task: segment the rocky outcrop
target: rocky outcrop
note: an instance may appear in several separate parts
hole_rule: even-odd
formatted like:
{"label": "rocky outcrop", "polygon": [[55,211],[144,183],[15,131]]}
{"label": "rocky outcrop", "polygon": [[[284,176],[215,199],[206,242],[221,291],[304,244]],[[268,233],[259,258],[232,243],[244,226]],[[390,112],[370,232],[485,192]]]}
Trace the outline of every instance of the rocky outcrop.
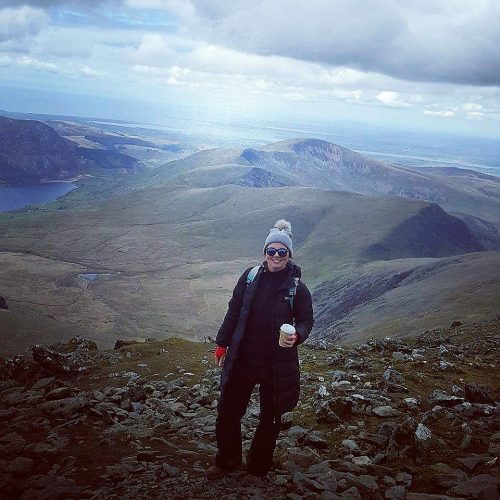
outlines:
{"label": "rocky outcrop", "polygon": [[[158,361],[166,350],[151,350],[154,343],[142,343],[152,354],[139,360],[137,348],[103,353],[101,367],[69,377],[49,374],[39,363],[18,356],[0,365],[0,488],[9,498],[290,498],[372,498],[376,499],[499,498],[500,413],[498,369],[499,321],[485,324],[428,332],[411,341],[393,339],[371,340],[351,346],[326,349],[301,348],[302,394],[298,410],[283,416],[283,429],[277,444],[275,468],[263,481],[238,469],[219,482],[209,483],[202,474],[215,455],[215,425],[219,369],[209,368],[208,352],[199,359],[201,377],[179,366],[169,373],[157,372]],[[241,427],[246,451],[258,419],[258,396],[255,392]],[[72,342],[95,356],[92,344],[77,340]],[[149,375],[141,375],[130,367],[137,366]]]}
{"label": "rocky outcrop", "polygon": [[10,185],[33,184],[45,180],[62,180],[71,178],[82,172],[83,162],[80,157],[76,154],[75,149],[71,142],[61,137],[49,126],[41,122],[33,120],[19,120],[0,117],[0,180]]}
{"label": "rocky outcrop", "polygon": [[257,188],[270,187],[282,187],[294,184],[291,181],[283,176],[278,175],[265,169],[259,168],[252,168],[251,170],[236,181],[236,184],[244,186]]}
{"label": "rocky outcrop", "polygon": [[42,181],[71,179],[80,174],[87,168],[123,169],[129,172],[137,172],[140,163],[135,159],[114,149],[120,138],[103,143],[103,148],[87,148],[79,147],[73,142],[59,135],[51,126],[36,120],[22,120],[0,117],[0,184],[15,185],[35,184]]}

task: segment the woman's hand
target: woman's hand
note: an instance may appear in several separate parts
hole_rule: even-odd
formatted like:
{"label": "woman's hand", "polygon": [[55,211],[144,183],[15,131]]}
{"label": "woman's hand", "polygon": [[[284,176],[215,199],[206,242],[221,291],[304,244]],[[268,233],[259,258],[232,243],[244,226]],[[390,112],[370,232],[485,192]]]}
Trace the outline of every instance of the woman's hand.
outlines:
{"label": "woman's hand", "polygon": [[285,348],[290,348],[294,346],[298,338],[297,334],[293,334],[295,335],[289,335],[282,339],[280,345]]}
{"label": "woman's hand", "polygon": [[227,352],[226,354],[226,349],[225,347],[217,346],[214,352],[214,356],[215,364],[221,368],[224,364],[225,359]]}

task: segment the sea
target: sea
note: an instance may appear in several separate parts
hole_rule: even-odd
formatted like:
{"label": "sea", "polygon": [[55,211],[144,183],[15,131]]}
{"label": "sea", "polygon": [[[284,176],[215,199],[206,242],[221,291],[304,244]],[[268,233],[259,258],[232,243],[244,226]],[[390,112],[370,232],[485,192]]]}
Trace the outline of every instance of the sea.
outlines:
{"label": "sea", "polygon": [[205,148],[223,148],[256,147],[278,141],[300,138],[313,138],[322,139],[394,165],[414,167],[438,167],[449,166],[469,169],[500,177],[500,138],[488,138],[438,132],[425,132],[414,130],[404,130],[351,122],[333,122],[329,125],[302,121],[286,125],[271,122],[249,123],[238,123],[196,120],[171,116],[164,119],[165,125],[160,125],[107,120],[88,120],[87,123],[113,132],[161,137],[198,145]]}

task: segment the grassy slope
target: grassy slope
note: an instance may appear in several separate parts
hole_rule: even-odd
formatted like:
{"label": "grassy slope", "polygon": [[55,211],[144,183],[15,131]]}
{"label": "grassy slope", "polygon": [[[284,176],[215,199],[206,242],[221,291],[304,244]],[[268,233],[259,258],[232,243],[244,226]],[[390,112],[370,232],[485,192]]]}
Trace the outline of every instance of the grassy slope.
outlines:
{"label": "grassy slope", "polygon": [[[90,178],[88,187],[65,202],[72,210],[4,215],[0,220],[0,251],[18,252],[15,258],[1,252],[0,282],[11,309],[0,317],[0,328],[16,331],[16,350],[43,336],[55,337],[67,330],[67,337],[76,332],[110,346],[117,337],[144,336],[162,338],[174,335],[195,338],[214,334],[221,320],[237,276],[248,266],[259,262],[262,243],[275,220],[285,216],[293,221],[296,261],[304,267],[304,279],[313,288],[322,282],[351,272],[365,262],[360,256],[366,247],[373,244],[423,207],[427,203],[398,198],[366,196],[308,188],[253,189],[231,186],[206,189],[169,186],[130,191],[131,180],[114,181],[113,197],[106,199],[109,183]],[[41,296],[51,299],[56,296],[68,306],[46,306],[26,305]],[[82,291],[83,283],[77,275],[82,272],[101,272],[105,274]],[[474,281],[476,270],[465,264],[458,277],[454,276],[453,286],[460,286],[462,274]],[[360,311],[359,322],[371,322],[376,310]],[[400,325],[387,325],[386,334],[400,334]],[[406,306],[403,299],[393,311],[396,318]],[[432,283],[426,293],[431,296],[440,287]],[[33,263],[33,254],[43,258],[44,266]],[[91,203],[95,197],[102,200]]]}
{"label": "grassy slope", "polygon": [[[13,346],[1,346],[15,352],[43,334],[51,339],[80,333],[109,346],[119,336],[181,336],[192,338],[213,335],[221,320],[235,280],[246,267],[260,261],[262,243],[275,219],[286,217],[293,221],[296,262],[302,265],[304,279],[314,290],[324,281],[341,279],[347,282],[378,273],[389,274],[398,268],[414,268],[426,263],[409,259],[368,264],[363,252],[425,206],[427,202],[389,197],[378,197],[300,187],[253,189],[231,186],[211,188],[194,188],[187,186],[194,178],[217,179],[222,165],[239,163],[238,171],[248,168],[237,150],[211,150],[169,163],[165,168],[130,176],[98,170],[80,181],[81,188],[51,205],[52,210],[0,215],[0,293],[7,298],[11,311],[0,314],[0,330],[15,331]],[[357,309],[349,319],[351,337],[372,334],[400,334],[413,312],[427,319],[416,323],[425,327],[443,323],[464,307],[470,308],[473,317],[494,310],[495,284],[482,278],[492,264],[489,257],[478,256],[475,260],[466,259],[435,278],[429,276]],[[82,272],[101,272],[106,274],[85,288],[78,276]],[[447,287],[464,291],[464,297],[442,294]],[[471,283],[482,282],[481,295],[478,300]],[[440,306],[428,308],[421,297]],[[470,195],[476,195],[481,186],[473,185]],[[230,178],[232,166],[221,168]],[[63,305],[54,306],[53,297],[60,298]],[[48,299],[38,305],[34,303],[39,296]],[[35,255],[42,258],[43,265],[33,261]],[[490,210],[489,202],[480,209]],[[15,256],[5,252],[18,252]]]}

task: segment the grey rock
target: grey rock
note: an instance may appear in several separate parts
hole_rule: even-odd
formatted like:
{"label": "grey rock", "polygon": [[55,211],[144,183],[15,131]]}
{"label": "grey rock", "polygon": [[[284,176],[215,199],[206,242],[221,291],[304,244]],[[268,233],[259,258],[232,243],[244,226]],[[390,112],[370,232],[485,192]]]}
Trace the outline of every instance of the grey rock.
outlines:
{"label": "grey rock", "polygon": [[289,429],[293,424],[294,419],[293,418],[293,414],[292,412],[288,412],[284,414],[283,414],[281,418],[281,428],[284,429]]}
{"label": "grey rock", "polygon": [[89,403],[83,395],[80,395],[75,397],[70,397],[51,401],[47,401],[41,404],[40,408],[50,414],[63,418],[69,418],[74,415],[78,416],[79,411]]}
{"label": "grey rock", "polygon": [[11,406],[20,404],[24,402],[26,398],[25,393],[25,389],[21,387],[17,387],[8,391],[8,393],[1,396],[3,400],[6,405]]}
{"label": "grey rock", "polygon": [[37,492],[36,498],[42,500],[51,500],[55,498],[80,498],[80,495],[82,488],[76,485],[74,480],[63,477],[55,477],[50,484],[46,486],[43,490]]}
{"label": "grey rock", "polygon": [[432,433],[429,428],[424,425],[421,423],[419,423],[415,432],[415,438],[417,442],[425,448],[429,446],[431,446],[430,445],[432,441]]}
{"label": "grey rock", "polygon": [[364,456],[353,457],[353,460],[352,458],[353,463],[359,466],[362,466],[369,465],[372,463],[370,458],[368,456],[364,455]]}
{"label": "grey rock", "polygon": [[45,389],[53,383],[56,379],[54,376],[50,377],[43,378],[34,383],[31,389],[36,391],[40,391]]}
{"label": "grey rock", "polygon": [[359,446],[358,445],[354,440],[350,439],[346,439],[342,441],[342,446],[347,449],[351,451],[357,451],[359,450]]}
{"label": "grey rock", "polygon": [[403,382],[403,377],[401,373],[393,368],[389,367],[384,371],[383,376],[384,381],[390,384],[402,384]]}
{"label": "grey rock", "polygon": [[385,406],[381,406],[377,407],[372,410],[374,414],[380,417],[395,417],[400,415],[401,413],[397,410],[390,406],[386,405]]}
{"label": "grey rock", "polygon": [[97,353],[97,346],[94,342],[88,341],[76,335],[66,344],[57,343],[51,346],[35,345],[31,347],[33,359],[38,363],[46,370],[52,373],[79,373],[88,369],[96,365]]}
{"label": "grey rock", "polygon": [[324,449],[328,447],[328,443],[321,432],[319,431],[312,431],[306,435],[305,440],[305,444],[313,447],[319,449]]}
{"label": "grey rock", "polygon": [[413,477],[410,473],[401,472],[396,474],[395,478],[397,483],[405,486],[409,488],[410,487],[412,483]]}
{"label": "grey rock", "polygon": [[181,471],[178,467],[172,466],[166,463],[162,463],[162,471],[166,473],[169,477],[175,477],[179,476]]}
{"label": "grey rock", "polygon": [[346,490],[341,494],[341,498],[347,500],[362,500],[362,497],[358,490],[355,486],[352,487]]}
{"label": "grey rock", "polygon": [[66,387],[60,387],[52,390],[45,394],[45,399],[48,400],[56,400],[66,398],[70,396],[74,390],[74,389],[68,386],[64,386]]}
{"label": "grey rock", "polygon": [[500,482],[500,479],[488,474],[481,474],[471,478],[452,488],[446,494],[464,496],[470,498],[485,499],[492,500],[500,498],[498,491],[498,486]]}
{"label": "grey rock", "polygon": [[409,409],[414,409],[418,407],[419,405],[419,403],[417,399],[415,398],[405,398],[404,401],[406,405]]}
{"label": "grey rock", "polygon": [[323,500],[337,500],[341,498],[341,497],[336,494],[333,491],[325,490],[321,492],[320,499]]}
{"label": "grey rock", "polygon": [[308,473],[313,474],[327,474],[331,472],[332,470],[329,462],[327,461],[322,461],[322,462],[315,464],[311,465],[308,469]]}
{"label": "grey rock", "polygon": [[4,452],[8,454],[18,454],[22,451],[26,444],[26,440],[19,434],[15,432],[12,432],[0,437],[0,443],[3,447]]}
{"label": "grey rock", "polygon": [[41,442],[39,443],[33,443],[27,446],[23,452],[28,453],[33,456],[37,459],[46,459],[56,454],[57,452],[56,448],[46,443]]}
{"label": "grey rock", "polygon": [[449,395],[443,391],[439,390],[434,390],[432,395],[430,399],[430,403],[434,405],[438,405],[448,407],[452,407],[463,402],[464,398]]}
{"label": "grey rock", "polygon": [[364,441],[374,445],[378,447],[381,447],[386,445],[388,441],[387,437],[380,434],[368,433],[363,431],[357,436]]}
{"label": "grey rock", "polygon": [[406,496],[406,500],[457,500],[457,497],[453,496],[453,497],[447,495],[437,494],[417,493],[413,493],[409,492]]}
{"label": "grey rock", "polygon": [[293,461],[292,460],[288,460],[282,464],[284,470],[288,472],[293,476],[295,473],[300,471],[300,467]]}
{"label": "grey rock", "polygon": [[28,458],[22,457],[17,457],[10,463],[9,468],[10,472],[17,477],[25,477],[31,474],[34,467],[34,460]]}
{"label": "grey rock", "polygon": [[292,426],[288,431],[288,436],[298,440],[300,440],[304,438],[308,432],[308,430],[300,426]]}
{"label": "grey rock", "polygon": [[464,395],[465,399],[473,403],[482,403],[492,405],[496,404],[491,397],[492,392],[490,387],[474,384],[466,384],[464,390]]}
{"label": "grey rock", "polygon": [[376,477],[369,475],[363,474],[351,480],[354,481],[356,486],[368,491],[373,492],[379,489],[378,485],[376,481]]}
{"label": "grey rock", "polygon": [[484,461],[484,457],[480,456],[471,456],[467,457],[461,458],[456,458],[457,462],[461,463],[469,472],[473,472],[478,465],[482,462]]}
{"label": "grey rock", "polygon": [[5,421],[12,421],[14,417],[18,414],[18,412],[15,408],[11,407],[9,408],[0,410],[0,422]]}
{"label": "grey rock", "polygon": [[102,402],[106,399],[106,397],[101,391],[95,390],[92,393],[92,395],[97,401]]}
{"label": "grey rock", "polygon": [[406,498],[406,490],[403,486],[399,485],[386,489],[384,496],[388,499],[403,500]]}
{"label": "grey rock", "polygon": [[438,365],[438,369],[441,371],[451,371],[455,369],[455,365],[454,364],[444,360],[440,360]]}
{"label": "grey rock", "polygon": [[392,357],[395,361],[406,362],[413,361],[413,359],[410,355],[397,351],[395,352],[393,352]]}
{"label": "grey rock", "polygon": [[273,483],[276,486],[286,486],[288,483],[288,477],[284,475],[277,475]]}
{"label": "grey rock", "polygon": [[145,450],[138,452],[136,456],[137,460],[137,461],[154,462],[159,452],[154,450]]}

